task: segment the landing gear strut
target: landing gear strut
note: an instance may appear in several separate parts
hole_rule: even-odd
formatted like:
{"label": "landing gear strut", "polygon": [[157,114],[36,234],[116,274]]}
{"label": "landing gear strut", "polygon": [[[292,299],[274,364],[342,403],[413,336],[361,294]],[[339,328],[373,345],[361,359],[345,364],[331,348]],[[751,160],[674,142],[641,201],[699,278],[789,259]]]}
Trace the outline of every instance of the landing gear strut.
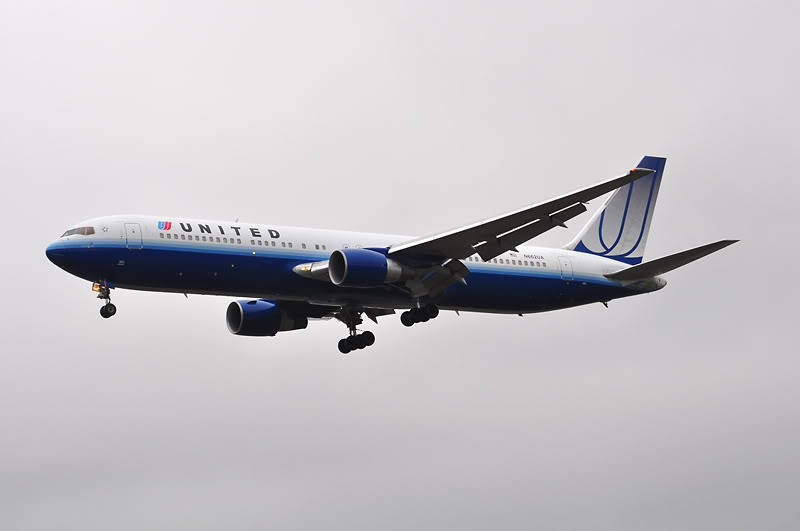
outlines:
{"label": "landing gear strut", "polygon": [[362,349],[375,344],[375,336],[372,332],[368,331],[361,333],[358,332],[357,328],[363,321],[360,316],[361,312],[353,308],[345,307],[335,317],[348,326],[349,336],[338,341],[338,349],[342,354],[346,354],[352,351]]}
{"label": "landing gear strut", "polygon": [[106,286],[96,283],[93,286],[93,291],[98,292],[97,298],[107,301],[100,309],[100,315],[104,318],[109,318],[115,315],[117,311],[117,309],[115,305],[111,303],[110,289]]}
{"label": "landing gear strut", "polygon": [[428,320],[436,318],[440,312],[438,307],[434,304],[429,303],[414,308],[401,314],[401,320],[402,324],[408,327],[412,326],[417,323],[427,322]]}

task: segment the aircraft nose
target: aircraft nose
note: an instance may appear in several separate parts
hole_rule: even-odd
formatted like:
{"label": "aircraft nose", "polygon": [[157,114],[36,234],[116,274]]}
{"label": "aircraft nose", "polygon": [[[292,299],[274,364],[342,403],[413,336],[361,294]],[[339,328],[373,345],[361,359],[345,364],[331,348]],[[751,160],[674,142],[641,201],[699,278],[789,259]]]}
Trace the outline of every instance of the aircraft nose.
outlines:
{"label": "aircraft nose", "polygon": [[45,253],[48,259],[54,264],[58,266],[63,263],[64,255],[63,251],[58,248],[55,242],[52,243],[46,248]]}

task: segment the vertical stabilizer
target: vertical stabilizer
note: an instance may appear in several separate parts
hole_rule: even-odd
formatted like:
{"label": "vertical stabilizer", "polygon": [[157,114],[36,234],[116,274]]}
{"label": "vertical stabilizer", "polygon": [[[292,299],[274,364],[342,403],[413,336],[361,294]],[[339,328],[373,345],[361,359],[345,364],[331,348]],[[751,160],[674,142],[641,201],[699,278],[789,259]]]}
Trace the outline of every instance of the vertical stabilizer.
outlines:
{"label": "vertical stabilizer", "polygon": [[655,173],[617,189],[594,215],[573,241],[564,248],[614,259],[627,264],[639,264],[642,260],[665,165],[666,158],[645,156],[636,168],[655,169]]}

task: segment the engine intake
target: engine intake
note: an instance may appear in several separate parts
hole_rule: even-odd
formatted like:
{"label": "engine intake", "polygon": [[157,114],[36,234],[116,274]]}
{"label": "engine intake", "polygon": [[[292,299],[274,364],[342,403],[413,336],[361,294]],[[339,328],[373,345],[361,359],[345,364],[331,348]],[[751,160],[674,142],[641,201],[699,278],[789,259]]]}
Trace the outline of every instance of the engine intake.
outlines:
{"label": "engine intake", "polygon": [[377,287],[387,283],[395,282],[412,277],[412,271],[406,266],[378,252],[366,249],[341,249],[333,252],[328,263],[328,271],[331,282],[336,285],[344,287]]}
{"label": "engine intake", "polygon": [[230,332],[236,335],[247,336],[273,336],[278,332],[302,329],[307,328],[308,320],[306,316],[293,315],[280,308],[279,303],[274,303],[264,300],[241,300],[230,303],[226,312],[226,323]]}

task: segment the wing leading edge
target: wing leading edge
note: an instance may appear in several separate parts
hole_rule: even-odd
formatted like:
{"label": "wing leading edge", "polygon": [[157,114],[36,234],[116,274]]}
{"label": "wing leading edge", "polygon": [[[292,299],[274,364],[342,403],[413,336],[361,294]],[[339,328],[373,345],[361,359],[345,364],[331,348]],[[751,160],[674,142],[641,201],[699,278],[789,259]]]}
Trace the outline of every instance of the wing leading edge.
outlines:
{"label": "wing leading edge", "polygon": [[388,253],[411,256],[425,256],[464,259],[476,253],[485,261],[489,260],[507,251],[514,250],[519,245],[557,226],[564,226],[565,222],[586,211],[585,203],[648,175],[652,174],[655,170],[636,168],[625,175],[540,203],[529,206],[492,218],[446,232],[405,242],[391,247]]}

